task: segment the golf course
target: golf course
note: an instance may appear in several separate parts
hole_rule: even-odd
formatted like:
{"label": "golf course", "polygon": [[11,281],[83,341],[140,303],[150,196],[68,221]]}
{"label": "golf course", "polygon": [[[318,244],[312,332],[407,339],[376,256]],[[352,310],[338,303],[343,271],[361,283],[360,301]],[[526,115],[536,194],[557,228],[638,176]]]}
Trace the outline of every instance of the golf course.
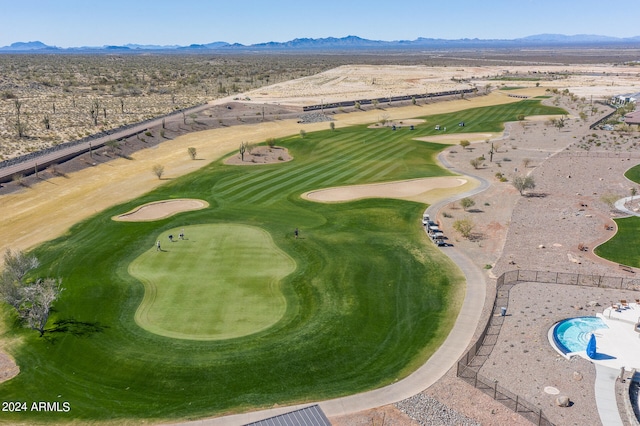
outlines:
{"label": "golf course", "polygon": [[[599,256],[617,263],[634,267],[640,267],[640,249],[637,238],[640,231],[640,217],[636,216],[630,216],[624,218],[614,219],[617,225],[618,229],[616,233],[612,238],[596,248],[595,253]],[[636,183],[640,183],[640,166],[635,166],[628,170],[625,175],[629,180]],[[621,199],[629,194],[621,194]]]}
{"label": "golf course", "polygon": [[[125,422],[183,420],[337,397],[383,386],[407,376],[434,353],[452,328],[464,297],[465,283],[461,272],[427,237],[420,222],[426,204],[402,199],[371,198],[348,202],[321,203],[303,199],[300,194],[324,188],[452,175],[434,161],[445,145],[423,141],[442,132],[434,126],[448,127],[448,133],[501,132],[506,121],[515,121],[521,116],[564,114],[562,109],[542,105],[537,99],[425,117],[414,128],[359,125],[279,138],[276,145],[287,149],[293,161],[251,166],[225,164],[225,158],[239,155],[234,151],[193,173],[172,179],[141,197],[105,210],[73,226],[66,234],[31,251],[41,262],[33,277],[61,277],[64,289],[52,312],[44,336],[22,327],[14,313],[2,306],[4,334],[10,343],[6,349],[20,367],[20,375],[0,385],[4,401],[69,402],[68,412],[26,411],[3,413],[2,420],[12,423],[96,421]],[[112,219],[150,203],[179,199],[203,200],[205,207],[153,220],[119,221]]]}

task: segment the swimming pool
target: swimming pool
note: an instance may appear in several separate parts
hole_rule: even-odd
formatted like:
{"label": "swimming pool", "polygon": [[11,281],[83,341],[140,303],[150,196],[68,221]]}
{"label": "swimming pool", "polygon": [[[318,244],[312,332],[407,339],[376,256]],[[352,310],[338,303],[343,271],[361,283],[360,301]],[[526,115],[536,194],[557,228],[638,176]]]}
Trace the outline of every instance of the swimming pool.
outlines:
{"label": "swimming pool", "polygon": [[566,355],[575,352],[585,351],[590,337],[593,332],[598,329],[609,328],[602,319],[597,317],[577,317],[563,320],[557,323],[553,328],[553,341],[559,351]]}

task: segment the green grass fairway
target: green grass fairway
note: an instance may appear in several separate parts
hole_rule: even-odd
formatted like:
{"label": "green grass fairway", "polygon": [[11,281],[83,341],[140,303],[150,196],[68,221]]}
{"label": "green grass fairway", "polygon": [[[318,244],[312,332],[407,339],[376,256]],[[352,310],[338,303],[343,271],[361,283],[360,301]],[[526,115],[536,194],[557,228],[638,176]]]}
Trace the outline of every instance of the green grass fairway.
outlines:
{"label": "green grass fairway", "polygon": [[614,237],[596,248],[595,253],[601,257],[617,263],[634,267],[640,267],[640,240],[638,236],[640,235],[640,217],[627,217],[629,218],[615,219],[618,229]]}
{"label": "green grass fairway", "polygon": [[[65,290],[55,305],[44,337],[20,327],[15,317],[3,310],[3,340],[21,368],[20,375],[0,385],[3,401],[68,401],[70,412],[2,412],[2,422],[33,424],[55,422],[134,424],[167,422],[343,396],[394,383],[414,371],[437,350],[452,328],[464,297],[464,278],[454,264],[427,238],[420,221],[426,205],[403,200],[375,199],[323,204],[301,199],[301,193],[326,187],[448,175],[433,159],[445,146],[414,139],[436,134],[434,123],[447,124],[452,131],[486,132],[500,130],[504,120],[515,120],[518,114],[554,114],[559,110],[528,101],[426,118],[426,124],[394,130],[356,126],[292,136],[277,142],[290,150],[294,160],[286,163],[246,167],[225,165],[219,160],[190,175],[174,179],[145,196],[107,210],[74,226],[68,233],[33,250],[42,263],[36,275],[62,277]],[[194,197],[209,202],[209,207],[150,222],[118,222],[110,219],[151,201]],[[170,244],[166,236],[184,228],[188,240]],[[154,244],[159,237],[166,252],[156,253]],[[300,229],[300,238],[294,239],[294,229]]]}
{"label": "green grass fairway", "polygon": [[[595,253],[599,256],[617,263],[635,267],[640,267],[640,240],[638,236],[640,235],[640,217],[629,217],[621,219],[614,219],[618,226],[618,230],[615,236],[595,249]],[[624,175],[629,179],[640,184],[640,165],[628,170]],[[627,196],[629,194],[622,194],[620,198]]]}
{"label": "green grass fairway", "polygon": [[222,339],[238,337],[256,332],[271,326],[283,316],[286,306],[286,300],[280,288],[280,280],[295,270],[295,263],[292,258],[276,247],[271,237],[264,230],[244,225],[229,224],[189,226],[185,228],[186,239],[169,242],[168,234],[179,235],[179,230],[167,230],[158,238],[163,244],[163,251],[157,251],[154,246],[131,263],[129,273],[145,284],[145,296],[136,313],[136,320],[140,326],[154,333],[169,337],[189,339]]}

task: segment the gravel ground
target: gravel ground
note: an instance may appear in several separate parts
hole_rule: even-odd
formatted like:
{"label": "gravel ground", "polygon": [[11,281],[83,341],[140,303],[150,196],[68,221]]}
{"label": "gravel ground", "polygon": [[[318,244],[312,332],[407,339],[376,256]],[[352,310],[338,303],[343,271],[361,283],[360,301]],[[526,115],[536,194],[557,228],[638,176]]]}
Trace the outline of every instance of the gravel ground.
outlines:
{"label": "gravel ground", "polygon": [[[587,123],[578,120],[579,104],[564,97],[559,105],[571,112],[566,126],[559,131],[543,120],[507,124],[504,137],[489,142],[482,140],[473,143],[468,150],[455,145],[446,150],[446,158],[456,168],[484,178],[493,183],[488,190],[472,197],[476,204],[465,212],[457,201],[442,209],[437,218],[450,242],[463,251],[481,268],[486,270],[487,292],[481,324],[476,331],[476,338],[491,313],[497,276],[513,269],[550,271],[630,277],[633,273],[622,271],[617,264],[598,258],[592,249],[615,234],[606,226],[616,226],[611,217],[619,216],[601,198],[605,195],[629,196],[633,184],[624,177],[624,172],[640,162],[640,150],[636,145],[640,135],[637,131],[626,135],[589,129],[587,125],[598,118],[590,116]],[[509,314],[499,334],[497,343],[480,372],[541,409],[552,422],[558,425],[600,425],[594,394],[595,370],[593,364],[581,358],[566,360],[553,350],[547,339],[548,330],[557,321],[568,317],[590,315],[600,312],[610,303],[621,298],[636,299],[639,293],[551,284],[523,283],[515,286],[510,293]],[[529,421],[457,378],[454,367],[440,380],[422,393],[395,405],[421,424],[450,424],[517,425],[531,425]],[[533,175],[536,186],[531,195],[522,197],[510,182],[517,173]],[[465,217],[472,219],[475,225],[472,239],[463,239],[453,229],[453,221]],[[555,404],[556,397],[543,391],[546,386],[554,387],[573,402],[572,407],[562,408]],[[486,157],[482,166],[476,170],[469,161],[482,156]],[[508,179],[501,183],[496,177],[498,172]],[[588,307],[587,302],[597,301],[600,306]],[[607,113],[605,107],[600,106],[599,116]],[[495,148],[490,162],[491,142]]]}

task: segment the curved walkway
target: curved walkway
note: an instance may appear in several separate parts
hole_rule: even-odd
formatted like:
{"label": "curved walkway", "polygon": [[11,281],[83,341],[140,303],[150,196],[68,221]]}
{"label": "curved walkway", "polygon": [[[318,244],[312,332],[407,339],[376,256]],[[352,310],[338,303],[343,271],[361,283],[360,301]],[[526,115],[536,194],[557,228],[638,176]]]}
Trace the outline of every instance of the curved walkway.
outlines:
{"label": "curved walkway", "polygon": [[[432,385],[448,372],[463,354],[473,337],[481,315],[485,298],[486,285],[483,273],[466,255],[452,246],[441,249],[458,266],[465,276],[467,284],[465,297],[455,324],[445,341],[424,365],[403,380],[381,388],[354,395],[329,400],[317,403],[328,417],[341,416],[394,403],[418,394]],[[217,426],[235,426],[254,422],[300,409],[315,404],[309,403],[233,415],[178,424]],[[430,206],[427,211],[434,214],[447,204],[461,198],[479,193],[489,187],[489,183],[481,177],[470,175],[480,182],[479,186],[464,194],[460,194],[443,200]],[[462,175],[471,176],[455,169],[439,154],[438,159],[444,167]]]}
{"label": "curved walkway", "polygon": [[630,210],[625,206],[627,202],[632,201],[635,199],[640,201],[640,196],[629,196],[631,197],[627,197],[617,200],[614,205],[616,209],[630,216],[640,216],[640,213]]}

